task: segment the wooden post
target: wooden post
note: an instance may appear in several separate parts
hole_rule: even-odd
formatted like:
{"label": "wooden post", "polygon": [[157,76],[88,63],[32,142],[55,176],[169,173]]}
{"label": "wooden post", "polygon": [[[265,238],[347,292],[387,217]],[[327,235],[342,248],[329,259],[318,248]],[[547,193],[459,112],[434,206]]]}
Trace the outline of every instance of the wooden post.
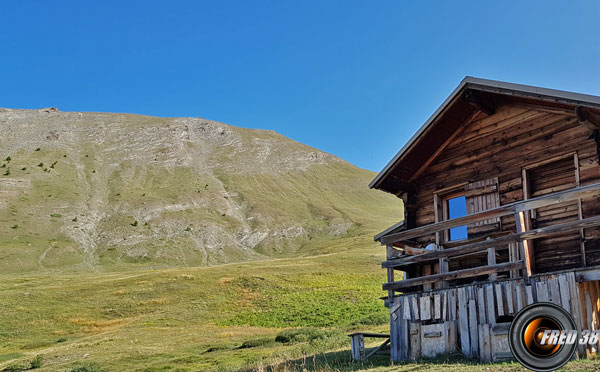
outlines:
{"label": "wooden post", "polygon": [[[509,261],[510,262],[518,261],[519,260],[518,247],[516,243],[509,243],[508,245]],[[510,272],[510,278],[514,278],[513,279],[518,277],[518,270],[513,270],[511,271]]]}
{"label": "wooden post", "polygon": [[[533,274],[534,262],[533,248],[528,240],[523,241],[518,243],[521,248],[521,255],[523,258],[525,265],[525,277],[529,278]],[[516,212],[515,217],[517,232],[520,233],[526,231],[525,225],[525,221],[524,212]]]}
{"label": "wooden post", "polygon": [[466,288],[462,287],[457,289],[458,295],[458,317],[460,337],[461,347],[461,352],[467,357],[471,356],[470,334],[469,329],[468,304],[465,289]]}
{"label": "wooden post", "polygon": [[[521,255],[525,263],[524,277],[529,278],[533,272],[533,248],[528,240],[518,243],[521,251]],[[530,209],[526,217],[522,211],[515,214],[515,220],[517,232],[523,232],[529,230],[531,223],[531,218],[535,218],[535,209]],[[523,168],[522,171],[522,178],[523,200],[529,200],[530,188],[527,169]]]}
{"label": "wooden post", "polygon": [[[584,229],[580,229],[580,240],[581,262],[583,267],[587,266],[586,262],[585,241],[585,233]],[[580,176],[579,159],[576,151],[574,155],[575,175],[576,183],[576,187],[580,187]],[[578,216],[579,220],[583,220],[582,205],[582,200],[577,198],[578,212]]]}
{"label": "wooden post", "polygon": [[[496,251],[495,247],[491,247],[487,249],[487,258],[488,266],[495,265],[496,263]],[[490,273],[492,274],[489,274],[489,280],[492,281],[496,280],[498,274],[494,273]],[[491,240],[490,236],[485,240]]]}
{"label": "wooden post", "polygon": [[[387,271],[387,277],[388,283],[394,282],[394,268],[388,268]],[[389,291],[388,289],[388,302],[389,306],[391,306],[393,297],[394,296],[394,292],[391,288]],[[391,245],[388,245],[388,250],[390,246]]]}
{"label": "wooden post", "polygon": [[[440,201],[438,193],[434,193],[434,218],[436,223],[440,221],[440,213],[441,215],[440,206]],[[441,258],[438,262],[439,273],[444,273],[448,272],[448,258]],[[437,230],[435,234],[436,244],[439,249],[443,249],[441,238],[441,232]],[[441,280],[435,287],[439,289],[448,288],[448,282]]]}

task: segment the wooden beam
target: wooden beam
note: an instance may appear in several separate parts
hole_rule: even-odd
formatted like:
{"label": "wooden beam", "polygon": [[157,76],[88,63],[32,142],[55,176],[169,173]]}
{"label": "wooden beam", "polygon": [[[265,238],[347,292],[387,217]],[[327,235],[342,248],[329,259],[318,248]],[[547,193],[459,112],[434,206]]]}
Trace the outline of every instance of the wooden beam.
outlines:
{"label": "wooden beam", "polygon": [[[586,260],[585,245],[585,231],[582,229],[580,229],[580,242],[581,262],[583,267],[587,266]],[[575,173],[576,183],[577,187],[580,187],[581,183],[580,178],[580,172],[579,157],[577,151],[573,156],[575,169]],[[577,199],[578,213],[578,217],[581,221],[583,218],[582,202],[581,199]]]}
{"label": "wooden beam", "polygon": [[480,93],[472,90],[467,90],[464,95],[464,98],[467,102],[481,111],[488,115],[492,115],[496,112],[496,108],[494,103],[489,99],[484,98]]}
{"label": "wooden beam", "polygon": [[473,243],[467,244],[453,248],[433,251],[427,251],[427,253],[415,256],[407,256],[399,259],[389,260],[382,263],[382,268],[389,268],[393,267],[398,268],[418,263],[457,256],[469,253],[482,251],[488,248],[501,246],[507,244],[527,240],[531,240],[545,237],[571,230],[591,227],[600,226],[600,215],[591,217],[585,219],[572,221],[508,235],[493,239],[480,241]]}
{"label": "wooden beam", "polygon": [[590,117],[585,112],[583,107],[579,106],[577,106],[575,110],[576,116],[579,123],[583,125],[591,131],[594,131],[599,129],[600,127],[600,123],[594,122],[592,122]]}
{"label": "wooden beam", "polygon": [[464,131],[473,120],[473,119],[477,117],[479,113],[475,112],[465,120],[463,124],[448,137],[436,150],[427,160],[426,162],[421,165],[417,171],[411,176],[408,182],[411,183],[421,175],[424,171],[441,153],[450,143]]}
{"label": "wooden beam", "polygon": [[402,240],[406,240],[426,235],[432,234],[438,231],[442,231],[483,220],[510,215],[516,213],[568,201],[594,196],[600,194],[600,183],[596,183],[590,185],[566,190],[526,200],[519,201],[495,208],[461,217],[427,225],[382,237],[379,241],[383,244],[387,244]]}
{"label": "wooden beam", "polygon": [[576,115],[574,110],[570,109],[566,109],[551,107],[545,107],[540,105],[530,104],[519,102],[510,102],[506,104],[507,106],[523,108],[542,112],[555,113],[553,114],[565,115],[571,117],[575,117]]}
{"label": "wooden beam", "polygon": [[485,266],[437,274],[410,279],[406,280],[387,283],[383,284],[383,289],[388,291],[393,290],[400,290],[409,287],[411,287],[436,282],[442,280],[451,280],[495,273],[503,271],[507,271],[519,269],[523,267],[523,262],[521,259],[520,261],[498,264],[490,266]]}

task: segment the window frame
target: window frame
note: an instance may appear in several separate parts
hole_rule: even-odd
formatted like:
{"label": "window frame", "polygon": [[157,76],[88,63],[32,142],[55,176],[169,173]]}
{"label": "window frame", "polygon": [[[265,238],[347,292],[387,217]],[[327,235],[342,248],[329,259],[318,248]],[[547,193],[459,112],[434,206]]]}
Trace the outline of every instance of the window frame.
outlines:
{"label": "window frame", "polygon": [[[434,208],[435,222],[447,221],[449,218],[448,200],[462,196],[466,196],[465,186],[469,184],[467,181],[459,184],[434,191]],[[445,230],[442,232],[436,232],[436,244],[439,246],[450,242],[454,243],[468,240],[468,231],[466,239],[450,240],[450,230]]]}

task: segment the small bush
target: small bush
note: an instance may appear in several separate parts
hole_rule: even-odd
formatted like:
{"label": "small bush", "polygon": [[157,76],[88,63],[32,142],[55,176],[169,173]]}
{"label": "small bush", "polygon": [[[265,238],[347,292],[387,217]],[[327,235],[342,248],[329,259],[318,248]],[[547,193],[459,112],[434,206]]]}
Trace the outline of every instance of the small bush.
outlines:
{"label": "small bush", "polygon": [[24,167],[20,169],[22,170],[23,171],[24,171],[28,168]]}
{"label": "small bush", "polygon": [[41,162],[36,166],[40,167],[44,167],[44,163],[42,162]]}
{"label": "small bush", "polygon": [[62,217],[62,214],[56,213],[52,213],[54,214],[50,214],[51,217],[60,218]]}
{"label": "small bush", "polygon": [[38,147],[38,148],[35,149],[35,151],[39,151],[42,149]]}
{"label": "small bush", "polygon": [[30,361],[30,369],[34,369],[41,368],[43,364],[43,357],[40,355],[38,355]]}
{"label": "small bush", "polygon": [[50,168],[54,169],[54,168],[57,163],[57,161],[55,161],[51,164]]}
{"label": "small bush", "polygon": [[6,162],[10,162],[12,160],[10,156],[8,156],[5,160]]}
{"label": "small bush", "polygon": [[266,346],[274,343],[274,341],[272,337],[261,337],[263,338],[259,338],[247,340],[242,343],[238,348],[239,349],[253,348],[255,347]]}
{"label": "small bush", "polygon": [[285,330],[281,332],[276,336],[275,341],[282,343],[292,344],[304,342],[311,342],[319,340],[323,340],[328,338],[334,336],[335,331],[316,329],[318,328],[299,328],[297,329],[293,329]]}
{"label": "small bush", "polygon": [[6,367],[3,370],[2,368],[2,372],[16,372],[25,371],[31,368],[29,364],[21,363],[14,363],[16,364],[11,364]]}
{"label": "small bush", "polygon": [[16,224],[11,227],[12,229],[16,229],[20,227],[18,226],[20,225]]}
{"label": "small bush", "polygon": [[9,176],[11,173],[10,172],[10,168],[8,168],[4,174],[5,176]]}
{"label": "small bush", "polygon": [[81,364],[74,367],[69,371],[71,372],[103,372],[102,368],[98,365],[94,363],[87,363],[85,364]]}
{"label": "small bush", "polygon": [[130,225],[135,227],[138,226],[138,221],[137,220],[135,221]]}
{"label": "small bush", "polygon": [[72,222],[78,222],[78,218],[76,217],[72,219]]}
{"label": "small bush", "polygon": [[67,341],[67,338],[63,337],[62,337],[58,339],[57,338],[56,343],[62,343]]}

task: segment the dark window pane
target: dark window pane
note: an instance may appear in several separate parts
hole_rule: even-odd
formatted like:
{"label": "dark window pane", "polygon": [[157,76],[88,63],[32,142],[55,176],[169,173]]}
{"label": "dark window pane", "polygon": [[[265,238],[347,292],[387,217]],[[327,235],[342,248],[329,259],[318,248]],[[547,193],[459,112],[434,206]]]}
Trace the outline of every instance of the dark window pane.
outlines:
{"label": "dark window pane", "polygon": [[[449,219],[452,219],[465,216],[466,214],[466,200],[465,196],[459,196],[461,197],[453,198],[448,200],[448,209]],[[468,239],[467,232],[467,226],[465,225],[450,229],[450,239],[451,241],[464,239]]]}

